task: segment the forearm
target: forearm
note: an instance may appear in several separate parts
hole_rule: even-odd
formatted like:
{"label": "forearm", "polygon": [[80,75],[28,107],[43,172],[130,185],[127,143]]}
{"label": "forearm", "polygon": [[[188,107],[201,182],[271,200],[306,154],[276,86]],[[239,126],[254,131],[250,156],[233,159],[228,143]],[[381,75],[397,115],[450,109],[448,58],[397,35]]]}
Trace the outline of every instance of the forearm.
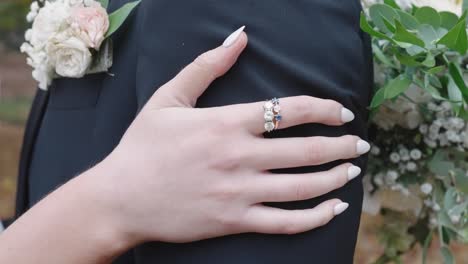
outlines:
{"label": "forearm", "polygon": [[130,246],[119,234],[112,216],[104,209],[107,202],[103,199],[104,195],[96,182],[91,180],[95,176],[96,170],[91,170],[66,184],[51,194],[19,219],[0,236],[0,263],[35,263],[42,264],[65,263],[69,264],[82,263],[108,263]]}

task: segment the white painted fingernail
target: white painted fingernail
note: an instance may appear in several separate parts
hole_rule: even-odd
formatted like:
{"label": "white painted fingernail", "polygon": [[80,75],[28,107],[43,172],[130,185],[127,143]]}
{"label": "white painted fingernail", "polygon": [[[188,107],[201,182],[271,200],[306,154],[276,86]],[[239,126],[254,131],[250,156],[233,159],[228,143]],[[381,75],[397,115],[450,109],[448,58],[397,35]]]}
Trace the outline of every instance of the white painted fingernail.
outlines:
{"label": "white painted fingernail", "polygon": [[347,123],[353,121],[355,118],[355,114],[354,116],[353,112],[346,108],[342,108],[341,114],[341,118],[343,123]]}
{"label": "white painted fingernail", "polygon": [[341,204],[337,204],[334,208],[334,215],[337,216],[341,214],[346,210],[349,208],[349,204],[347,203],[339,203]]}
{"label": "white painted fingernail", "polygon": [[361,174],[361,170],[362,171],[360,167],[354,166],[352,166],[348,168],[348,180],[350,181],[352,180]]}
{"label": "white painted fingernail", "polygon": [[359,140],[357,143],[357,154],[362,155],[370,151],[371,147],[369,143],[363,140]]}
{"label": "white painted fingernail", "polygon": [[243,26],[241,27],[235,31],[230,35],[226,38],[223,44],[224,47],[229,47],[236,42],[236,41],[240,36],[243,31],[244,31],[245,27],[246,26]]}

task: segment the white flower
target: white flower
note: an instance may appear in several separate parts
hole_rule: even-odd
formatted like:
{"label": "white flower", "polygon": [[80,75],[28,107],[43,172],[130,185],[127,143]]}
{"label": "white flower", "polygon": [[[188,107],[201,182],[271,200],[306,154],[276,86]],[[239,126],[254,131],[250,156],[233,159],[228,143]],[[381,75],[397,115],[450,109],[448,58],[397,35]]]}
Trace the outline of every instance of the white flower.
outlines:
{"label": "white flower", "polygon": [[460,222],[461,216],[459,215],[450,215],[450,219],[453,224],[459,224]]}
{"label": "white flower", "polygon": [[44,7],[40,9],[40,10],[32,26],[31,40],[31,44],[37,48],[43,48],[51,37],[61,31],[66,30],[68,24],[66,20],[69,16],[70,8],[59,1],[53,2],[49,2],[47,1]]}
{"label": "white flower", "polygon": [[397,180],[399,176],[398,172],[393,170],[389,170],[386,175],[385,180],[387,184],[389,184],[393,183]]}
{"label": "white flower", "polygon": [[411,149],[410,155],[413,160],[417,160],[421,159],[422,155],[422,152],[418,149],[413,149],[412,151]]}
{"label": "white flower", "polygon": [[433,188],[432,184],[428,183],[425,183],[420,186],[420,188],[421,192],[427,195],[428,195],[432,192]]}
{"label": "white flower", "polygon": [[380,154],[381,151],[379,147],[375,145],[373,145],[371,149],[371,154],[376,156]]}
{"label": "white flower", "polygon": [[421,125],[420,125],[419,129],[420,133],[425,134],[427,133],[429,128],[428,125],[424,124],[423,124]]}
{"label": "white flower", "polygon": [[406,166],[406,169],[407,167],[408,171],[413,171],[411,172],[417,171],[417,164],[413,162],[408,162]]}
{"label": "white flower", "polygon": [[390,154],[390,160],[394,163],[398,163],[400,160],[400,155],[398,153],[394,152]]}
{"label": "white flower", "polygon": [[50,60],[51,65],[55,65],[55,72],[62,77],[79,78],[84,76],[92,61],[92,55],[86,45],[82,40],[71,35],[70,32],[65,31],[54,36],[49,42],[47,46],[47,54]]}

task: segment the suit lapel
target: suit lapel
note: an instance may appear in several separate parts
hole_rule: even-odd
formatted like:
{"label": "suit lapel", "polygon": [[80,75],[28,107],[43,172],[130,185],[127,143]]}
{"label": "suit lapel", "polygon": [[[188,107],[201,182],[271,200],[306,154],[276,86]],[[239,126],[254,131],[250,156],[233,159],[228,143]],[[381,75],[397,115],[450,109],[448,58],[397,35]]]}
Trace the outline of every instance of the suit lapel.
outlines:
{"label": "suit lapel", "polygon": [[20,160],[16,203],[16,218],[17,218],[27,211],[29,206],[29,182],[28,180],[29,168],[36,138],[42,122],[48,100],[49,92],[38,89],[31,108],[24,135]]}

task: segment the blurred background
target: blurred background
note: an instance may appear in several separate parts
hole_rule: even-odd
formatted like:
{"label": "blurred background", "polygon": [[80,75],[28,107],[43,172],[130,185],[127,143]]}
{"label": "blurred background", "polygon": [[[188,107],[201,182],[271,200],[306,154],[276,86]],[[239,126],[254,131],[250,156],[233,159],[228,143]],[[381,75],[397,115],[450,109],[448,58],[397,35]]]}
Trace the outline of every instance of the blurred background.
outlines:
{"label": "blurred background", "polygon": [[[7,219],[13,216],[18,162],[24,129],[31,102],[36,89],[36,85],[31,76],[31,69],[25,63],[26,57],[18,51],[24,39],[23,35],[28,24],[25,19],[31,0],[0,0],[0,219]],[[376,260],[383,250],[380,246],[376,234],[376,229],[380,221],[379,217],[363,214],[355,263],[371,263]],[[458,263],[468,263],[468,248],[460,246],[454,246]],[[421,263],[421,250],[417,248],[404,258],[404,263]],[[428,263],[442,263],[436,244],[429,254]]]}

